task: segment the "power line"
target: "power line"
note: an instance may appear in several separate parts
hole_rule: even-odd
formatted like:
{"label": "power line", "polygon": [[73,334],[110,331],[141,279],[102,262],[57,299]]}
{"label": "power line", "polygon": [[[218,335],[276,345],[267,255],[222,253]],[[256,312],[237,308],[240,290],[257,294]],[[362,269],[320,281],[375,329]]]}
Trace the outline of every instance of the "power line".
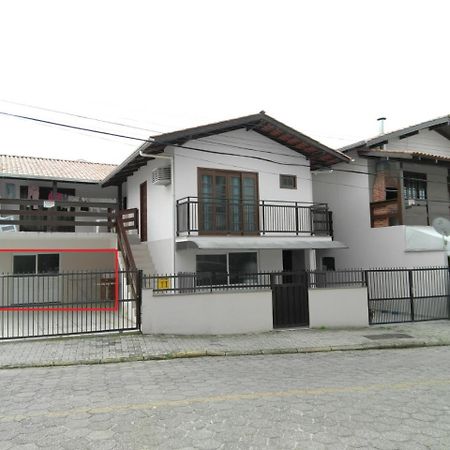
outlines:
{"label": "power line", "polygon": [[[111,124],[127,128],[136,129],[148,132],[162,133],[161,131],[138,127],[118,122],[110,121],[83,115],[47,108],[27,104],[5,100],[0,100],[3,102],[17,105],[66,115],[95,121],[102,123]],[[251,147],[218,141],[213,141],[202,138],[203,142],[211,143],[217,145],[225,145],[231,147],[254,151],[258,152],[278,155],[278,153],[266,150],[256,149]],[[239,141],[244,143],[248,142],[256,144],[261,145],[259,141],[246,137],[245,139],[231,136],[222,136],[222,139],[239,139]],[[422,149],[419,147],[428,147],[433,150],[440,149],[447,151],[449,147],[444,147],[434,144],[428,144],[422,142],[417,150]],[[406,143],[405,147],[410,147],[409,143]],[[296,156],[284,155],[286,156],[295,158]],[[120,136],[112,136],[115,137],[122,137]]]}
{"label": "power line", "polygon": [[[182,148],[205,153],[258,160],[275,164],[294,167],[306,167],[310,169],[310,164],[291,163],[287,163],[252,155],[240,155],[238,154],[201,149],[183,144],[173,144],[161,141],[156,138],[145,139],[132,136],[109,132],[98,130],[91,128],[77,126],[43,119],[0,111],[0,115],[2,115],[32,121],[43,124],[55,126],[103,135],[136,141],[143,143],[155,143],[163,145],[171,145],[178,148]],[[372,175],[376,176],[377,174],[372,172],[333,168],[331,171],[365,175]],[[428,183],[445,184],[447,187],[447,183],[437,181],[429,180]],[[405,178],[401,176],[394,175],[390,178],[403,179]],[[250,148],[242,147],[243,149],[254,150]],[[422,181],[424,180],[417,179],[417,181]]]}
{"label": "power line", "polygon": [[101,119],[89,116],[82,115],[49,108],[32,105],[1,99],[0,98],[0,102],[21,106],[58,114],[75,117],[83,119],[90,120],[102,123],[110,124],[122,127],[134,129],[149,132],[161,133],[161,131],[144,128],[118,122]]}

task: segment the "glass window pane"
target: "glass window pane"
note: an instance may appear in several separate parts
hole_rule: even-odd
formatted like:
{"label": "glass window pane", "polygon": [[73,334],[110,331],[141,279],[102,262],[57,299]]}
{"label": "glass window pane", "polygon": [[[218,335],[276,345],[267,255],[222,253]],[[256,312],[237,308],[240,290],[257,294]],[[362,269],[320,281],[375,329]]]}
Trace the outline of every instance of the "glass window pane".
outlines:
{"label": "glass window pane", "polygon": [[241,283],[251,284],[254,280],[255,275],[257,272],[257,252],[247,252],[245,253],[229,253],[229,261],[230,281],[232,284]]}
{"label": "glass window pane", "polygon": [[27,274],[36,273],[36,255],[14,255],[13,260],[13,274]]}
{"label": "glass window pane", "polygon": [[38,254],[38,273],[59,273],[59,254]]}
{"label": "glass window pane", "polygon": [[227,260],[226,255],[197,255],[196,258],[197,285],[201,286],[213,284],[227,284]]}
{"label": "glass window pane", "polygon": [[280,177],[280,188],[289,189],[296,189],[296,176],[294,175],[289,175],[281,174]]}

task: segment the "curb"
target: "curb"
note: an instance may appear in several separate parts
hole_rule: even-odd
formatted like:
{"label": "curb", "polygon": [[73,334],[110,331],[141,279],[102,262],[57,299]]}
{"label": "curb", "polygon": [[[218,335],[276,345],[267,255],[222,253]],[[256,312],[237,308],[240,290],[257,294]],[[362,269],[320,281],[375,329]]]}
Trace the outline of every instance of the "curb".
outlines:
{"label": "curb", "polygon": [[418,348],[450,346],[450,342],[442,341],[423,341],[417,340],[413,341],[374,343],[368,343],[352,345],[346,345],[315,347],[297,347],[279,348],[255,350],[232,350],[228,351],[204,350],[191,350],[157,354],[135,355],[105,358],[101,359],[84,359],[68,361],[57,361],[46,363],[24,363],[0,365],[0,370],[11,369],[36,368],[61,367],[84,365],[94,365],[146,361],[156,361],[180,359],[208,357],[260,356],[265,355],[300,354],[356,351]]}

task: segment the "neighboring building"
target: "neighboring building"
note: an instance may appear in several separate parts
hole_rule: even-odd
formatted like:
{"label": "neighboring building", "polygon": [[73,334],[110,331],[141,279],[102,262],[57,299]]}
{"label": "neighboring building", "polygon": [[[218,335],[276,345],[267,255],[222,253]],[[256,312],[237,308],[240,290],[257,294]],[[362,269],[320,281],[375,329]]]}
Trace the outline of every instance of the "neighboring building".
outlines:
{"label": "neighboring building", "polygon": [[449,191],[450,145],[450,115],[388,133],[384,133],[374,138],[347,146],[341,150],[353,159],[352,165],[338,164],[331,173],[317,172],[313,179],[314,196],[317,201],[327,202],[334,213],[333,217],[335,237],[347,244],[348,248],[337,252],[330,250],[320,251],[321,265],[326,268],[352,268],[438,266],[447,265],[450,247],[431,226],[434,219],[438,217],[448,218],[450,202]]}
{"label": "neighboring building", "polygon": [[[311,269],[315,269],[315,253],[317,249],[343,248],[344,244],[333,240],[331,212],[326,203],[317,203],[313,197],[311,169],[319,169],[351,160],[342,153],[329,148],[261,112],[258,114],[161,135],[152,138],[105,178],[104,187],[117,186],[122,204],[129,208],[139,208],[141,244],[132,240],[136,263],[139,267],[136,255],[147,254],[146,272],[166,273],[195,272],[235,273]],[[228,282],[220,278],[217,283]]]}
{"label": "neighboring building", "polygon": [[0,273],[16,274],[73,272],[83,270],[114,270],[114,259],[111,253],[91,253],[87,258],[85,254],[64,252],[63,249],[115,249],[117,245],[116,235],[110,232],[117,207],[116,199],[117,195],[115,188],[102,188],[99,183],[109,173],[114,169],[114,165],[33,157],[0,155]]}

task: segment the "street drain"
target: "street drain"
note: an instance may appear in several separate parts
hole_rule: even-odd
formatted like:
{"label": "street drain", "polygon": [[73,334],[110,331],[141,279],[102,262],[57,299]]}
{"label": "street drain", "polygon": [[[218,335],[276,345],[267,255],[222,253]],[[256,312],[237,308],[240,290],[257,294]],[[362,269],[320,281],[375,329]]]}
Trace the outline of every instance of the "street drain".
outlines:
{"label": "street drain", "polygon": [[364,337],[372,340],[391,339],[413,338],[414,337],[406,334],[396,333],[385,333],[387,334],[369,335],[364,336]]}

